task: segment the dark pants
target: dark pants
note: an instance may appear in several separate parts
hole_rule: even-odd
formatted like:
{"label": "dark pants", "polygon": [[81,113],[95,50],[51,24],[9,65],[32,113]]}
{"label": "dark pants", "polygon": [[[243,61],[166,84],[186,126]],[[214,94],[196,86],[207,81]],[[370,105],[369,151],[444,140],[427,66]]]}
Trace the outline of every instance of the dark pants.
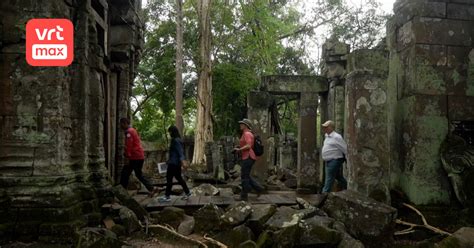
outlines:
{"label": "dark pants", "polygon": [[335,179],[336,179],[343,189],[347,189],[347,182],[345,178],[343,176],[342,170],[342,166],[344,162],[344,161],[343,157],[339,159],[334,159],[326,162],[325,173],[325,182],[324,187],[322,192],[324,193],[326,192],[330,192]]}
{"label": "dark pants", "polygon": [[165,195],[168,197],[171,195],[171,191],[173,183],[173,177],[177,179],[178,182],[182,187],[185,193],[188,194],[190,192],[185,181],[184,180],[181,175],[181,167],[180,165],[168,164],[168,166],[166,176],[167,182]]}
{"label": "dark pants", "polygon": [[255,161],[249,158],[241,161],[241,181],[242,185],[241,198],[245,199],[246,198],[248,197],[248,193],[250,192],[252,188],[258,192],[261,192],[265,189],[255,181],[250,175],[252,167]]}
{"label": "dark pants", "polygon": [[144,161],[145,160],[129,160],[129,164],[124,166],[122,170],[121,175],[120,184],[126,189],[128,185],[129,181],[129,178],[133,170],[135,173],[135,175],[138,179],[140,181],[144,184],[147,189],[147,190],[151,192],[153,190],[153,186],[149,180],[142,174],[142,169]]}

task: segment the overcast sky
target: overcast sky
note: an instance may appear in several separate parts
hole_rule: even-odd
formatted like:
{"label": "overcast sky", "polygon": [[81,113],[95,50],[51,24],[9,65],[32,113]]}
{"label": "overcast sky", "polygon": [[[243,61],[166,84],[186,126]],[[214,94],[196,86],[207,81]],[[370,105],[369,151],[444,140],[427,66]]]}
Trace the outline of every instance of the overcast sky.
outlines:
{"label": "overcast sky", "polygon": [[382,7],[384,11],[390,14],[393,14],[393,5],[395,1],[396,0],[380,0],[381,4],[382,2]]}

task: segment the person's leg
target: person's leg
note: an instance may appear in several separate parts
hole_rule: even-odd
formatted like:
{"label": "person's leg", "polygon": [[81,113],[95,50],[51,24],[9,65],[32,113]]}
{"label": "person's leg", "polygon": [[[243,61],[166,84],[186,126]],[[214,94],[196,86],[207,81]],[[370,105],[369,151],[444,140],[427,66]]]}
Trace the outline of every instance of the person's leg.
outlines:
{"label": "person's leg", "polygon": [[252,160],[250,159],[245,159],[247,160],[242,160],[241,165],[241,182],[242,186],[241,197],[242,200],[246,200],[248,197],[248,193],[249,193],[251,189],[250,180],[250,175],[252,164]]}
{"label": "person's leg", "polygon": [[127,189],[129,181],[129,178],[133,169],[132,170],[132,165],[129,160],[129,164],[124,165],[121,172],[120,184],[126,189]]}
{"label": "person's leg", "polygon": [[323,192],[324,193],[330,192],[338,169],[337,160],[332,160],[328,162],[326,162],[325,173],[325,182],[322,193]]}
{"label": "person's leg", "polygon": [[335,179],[339,182],[338,183],[343,190],[347,189],[347,182],[343,175],[343,160],[338,160],[338,166],[336,175]]}
{"label": "person's leg", "polygon": [[168,164],[166,177],[167,181],[166,188],[165,196],[168,197],[170,197],[173,183],[173,178],[175,174],[175,165]]}
{"label": "person's leg", "polygon": [[249,181],[251,188],[258,192],[256,193],[260,193],[265,190],[264,189],[259,183],[254,180],[250,174],[251,174],[251,170],[255,162],[254,160],[250,159],[248,160],[250,160],[249,165],[250,165],[249,174]]}
{"label": "person's leg", "polygon": [[143,183],[149,192],[152,192],[154,188],[149,179],[144,176],[142,172],[143,164],[144,164],[144,160],[132,160],[131,163],[133,162],[133,168],[135,175],[139,181]]}
{"label": "person's leg", "polygon": [[176,171],[175,177],[180,185],[182,186],[183,190],[186,195],[189,195],[190,192],[184,179],[183,179],[181,174],[182,174],[181,166],[178,165]]}

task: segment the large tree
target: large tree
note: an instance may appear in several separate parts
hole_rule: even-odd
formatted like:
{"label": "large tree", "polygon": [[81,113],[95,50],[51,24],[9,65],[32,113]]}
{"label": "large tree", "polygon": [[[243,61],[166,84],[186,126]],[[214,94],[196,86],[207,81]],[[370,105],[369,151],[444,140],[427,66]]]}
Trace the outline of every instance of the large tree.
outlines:
{"label": "large tree", "polygon": [[182,77],[183,55],[183,21],[182,4],[182,0],[176,0],[175,6],[176,16],[176,78],[175,101],[175,108],[176,118],[175,122],[177,127],[181,134],[184,134],[183,107],[183,84]]}
{"label": "large tree", "polygon": [[197,88],[197,118],[193,158],[192,163],[195,164],[203,164],[206,162],[205,151],[205,143],[213,140],[212,109],[212,76],[211,45],[212,35],[210,21],[211,0],[198,0],[198,6],[197,11],[198,15],[199,37],[199,61],[198,65],[199,71],[199,78]]}

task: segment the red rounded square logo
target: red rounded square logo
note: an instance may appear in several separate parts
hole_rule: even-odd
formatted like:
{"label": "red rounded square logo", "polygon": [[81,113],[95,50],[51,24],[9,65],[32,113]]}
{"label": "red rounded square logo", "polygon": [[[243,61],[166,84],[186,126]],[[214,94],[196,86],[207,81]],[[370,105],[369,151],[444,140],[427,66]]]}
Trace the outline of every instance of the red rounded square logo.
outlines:
{"label": "red rounded square logo", "polygon": [[72,63],[74,55],[74,28],[72,22],[67,19],[30,19],[26,25],[26,59],[28,64],[32,66],[67,66]]}

